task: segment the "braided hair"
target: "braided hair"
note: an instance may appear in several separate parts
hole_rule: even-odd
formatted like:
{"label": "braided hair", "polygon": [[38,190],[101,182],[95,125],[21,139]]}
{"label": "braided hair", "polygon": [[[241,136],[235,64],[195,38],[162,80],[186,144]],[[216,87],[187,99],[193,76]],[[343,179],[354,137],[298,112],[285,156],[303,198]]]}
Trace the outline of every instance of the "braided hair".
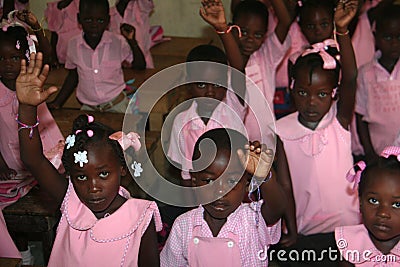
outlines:
{"label": "braided hair", "polygon": [[27,38],[28,33],[27,32],[24,27],[17,25],[7,25],[9,26],[4,26],[0,31],[0,46],[2,46],[6,44],[12,44],[12,45],[17,47],[17,49],[21,51],[28,63],[29,59],[29,46]]}
{"label": "braided hair", "polygon": [[[75,135],[75,141],[74,145],[68,149],[68,143],[64,148],[62,159],[63,166],[68,174],[72,168],[71,164],[74,160],[74,153],[81,151],[86,151],[90,147],[94,145],[109,145],[112,149],[120,161],[122,166],[126,166],[124,154],[122,148],[118,142],[118,141],[110,139],[109,136],[115,132],[113,129],[101,123],[94,121],[90,122],[88,115],[80,115],[74,120],[71,135]],[[93,131],[93,136],[89,137],[88,131]]]}

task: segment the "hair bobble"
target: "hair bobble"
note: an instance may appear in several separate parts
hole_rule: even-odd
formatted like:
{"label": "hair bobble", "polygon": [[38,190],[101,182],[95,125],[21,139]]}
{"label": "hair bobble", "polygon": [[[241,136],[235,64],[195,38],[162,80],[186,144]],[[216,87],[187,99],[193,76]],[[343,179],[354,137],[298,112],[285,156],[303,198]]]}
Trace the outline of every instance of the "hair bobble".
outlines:
{"label": "hair bobble", "polygon": [[400,163],[400,147],[394,146],[389,146],[385,148],[380,155],[381,156],[385,158],[390,158],[388,157],[393,156],[397,157],[397,159]]}
{"label": "hair bobble", "polygon": [[[86,133],[88,137],[93,137],[94,133],[93,130],[87,130]],[[81,130],[79,129],[78,130],[77,129],[75,133],[76,135],[84,131]]]}
{"label": "hair bobble", "polygon": [[334,57],[327,52],[328,48],[331,47],[337,47],[336,43],[333,39],[328,39],[322,42],[313,44],[311,48],[307,49],[303,52],[301,56],[303,57],[309,54],[316,53],[318,53],[321,57],[323,61],[323,69],[329,69],[327,70],[335,69],[336,67],[336,61],[335,57]]}
{"label": "hair bobble", "polygon": [[91,115],[86,114],[86,115],[88,119],[88,123],[93,123],[94,121],[94,117]]}
{"label": "hair bobble", "polygon": [[[365,168],[366,168],[366,164],[364,161],[360,161],[354,165],[349,171],[346,176],[347,181],[351,182],[349,183],[355,183],[353,184],[353,188],[354,192],[356,190],[361,179],[361,175]],[[358,167],[358,170],[356,171],[355,172],[354,167]]]}

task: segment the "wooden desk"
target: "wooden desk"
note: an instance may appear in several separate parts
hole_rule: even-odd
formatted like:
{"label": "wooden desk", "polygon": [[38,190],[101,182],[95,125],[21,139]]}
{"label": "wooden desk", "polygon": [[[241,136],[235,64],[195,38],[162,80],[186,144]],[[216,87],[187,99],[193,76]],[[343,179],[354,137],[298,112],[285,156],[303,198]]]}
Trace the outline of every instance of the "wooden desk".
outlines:
{"label": "wooden desk", "polygon": [[20,267],[22,265],[22,261],[21,259],[9,258],[0,258],[0,266],[3,267]]}
{"label": "wooden desk", "polygon": [[36,186],[30,190],[30,192],[18,201],[7,207],[3,211],[4,217],[9,231],[19,233],[37,233],[41,235],[41,239],[43,246],[43,254],[45,262],[48,261],[54,240],[55,234],[54,229],[58,222],[60,217],[60,212],[59,208],[48,194]]}

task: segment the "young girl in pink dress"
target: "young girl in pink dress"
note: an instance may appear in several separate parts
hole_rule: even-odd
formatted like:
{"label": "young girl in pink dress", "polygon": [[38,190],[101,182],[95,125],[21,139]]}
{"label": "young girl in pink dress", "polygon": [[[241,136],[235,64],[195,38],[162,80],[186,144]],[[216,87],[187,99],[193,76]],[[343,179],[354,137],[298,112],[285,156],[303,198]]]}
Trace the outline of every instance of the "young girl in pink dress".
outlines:
{"label": "young girl in pink dress", "polygon": [[[213,201],[203,201],[208,203],[179,216],[175,221],[165,246],[160,255],[161,266],[228,266],[232,267],[245,266],[268,266],[268,260],[266,253],[269,246],[278,242],[280,235],[280,219],[285,208],[285,197],[282,189],[270,172],[273,159],[272,151],[265,150],[265,146],[261,146],[259,142],[248,142],[242,134],[234,130],[226,128],[219,128],[208,131],[201,136],[196,143],[193,154],[193,170],[191,174],[194,186],[201,187],[209,186],[203,191],[205,195],[212,196]],[[248,187],[253,176],[262,181],[259,189],[263,199],[252,203],[242,203],[244,196],[249,192]],[[216,153],[202,153],[198,147],[206,140],[216,146]],[[206,168],[200,167],[206,163],[210,163]],[[202,147],[201,151],[209,151],[206,147]],[[199,193],[200,198],[203,193]]]}
{"label": "young girl in pink dress", "polygon": [[366,165],[364,161],[356,164],[358,170],[349,172],[347,179],[355,183],[354,188],[358,187],[359,201],[363,224],[339,227],[335,229],[335,235],[337,246],[344,261],[339,266],[369,266],[373,267],[400,266],[400,260],[400,164],[400,147],[389,146],[385,148],[381,154],[377,162]]}
{"label": "young girl in pink dress", "polygon": [[374,59],[360,68],[359,71],[356,111],[357,126],[360,139],[362,145],[366,156],[367,162],[376,159],[378,154],[387,146],[393,144],[400,130],[399,112],[400,110],[400,44],[399,40],[400,34],[400,5],[390,5],[383,9],[381,15],[376,19],[375,43],[378,50],[375,55]]}
{"label": "young girl in pink dress", "polygon": [[81,29],[79,25],[77,16],[79,8],[79,0],[62,0],[60,1],[52,2],[48,2],[44,13],[47,20],[48,29],[52,32],[51,35],[51,42],[53,51],[59,64],[65,64],[66,60],[67,52],[68,41],[73,37],[81,33]]}
{"label": "young girl in pink dress", "polygon": [[[41,73],[42,61],[42,54],[31,55],[31,63],[28,68],[23,60],[20,74],[17,81],[17,96],[20,104],[18,112],[19,136],[21,147],[21,157],[26,166],[38,180],[43,189],[48,191],[61,206],[62,215],[48,265],[55,266],[159,266],[156,231],[161,230],[161,219],[155,202],[132,198],[127,191],[120,186],[121,177],[128,175],[122,145],[127,149],[131,146],[137,151],[140,147],[140,141],[135,133],[130,138],[119,132],[115,133],[112,129],[94,121],[94,117],[82,115],[74,121],[73,131],[67,138],[62,159],[66,172],[67,177],[60,175],[44,156],[42,152],[41,140],[36,128],[40,118],[37,113],[37,106],[44,102],[57,88],[53,87],[43,91],[43,85],[46,79],[49,68],[47,64]],[[135,174],[140,174],[140,170],[135,168]]]}
{"label": "young girl in pink dress", "polygon": [[122,24],[128,24],[134,27],[135,31],[135,35],[137,42],[141,49],[145,57],[146,61],[146,68],[154,68],[153,60],[150,51],[151,44],[150,25],[150,21],[149,14],[153,11],[154,7],[153,0],[119,0],[114,7],[110,8],[110,21],[109,30],[116,33],[121,33],[120,28]]}
{"label": "young girl in pink dress", "polygon": [[[200,12],[204,20],[214,27],[223,42],[230,66],[231,66],[245,73],[258,87],[265,99],[259,99],[258,95],[251,90],[247,93],[249,97],[248,102],[250,109],[245,120],[245,124],[251,140],[261,140],[262,132],[259,118],[255,118],[261,113],[256,108],[267,102],[271,111],[273,107],[273,100],[275,89],[275,72],[277,67],[283,58],[290,45],[290,38],[286,38],[291,22],[289,14],[283,1],[275,0],[270,1],[278,18],[278,22],[274,32],[267,34],[268,26],[268,11],[266,6],[262,2],[249,0],[242,1],[236,6],[233,18],[233,25],[228,25],[225,16],[224,8],[220,0],[202,0],[203,7]],[[247,85],[249,89],[253,86]],[[240,28],[240,33],[236,30]]]}
{"label": "young girl in pink dress", "polygon": [[[337,60],[338,56],[329,54],[332,49],[320,43],[315,44],[312,49],[306,50],[297,60],[293,67],[291,87],[295,105],[298,112],[289,115],[277,121],[276,127],[278,136],[277,153],[277,176],[284,187],[289,200],[289,208],[285,215],[287,233],[283,234],[281,245],[287,247],[296,244],[296,249],[302,250],[307,245],[316,250],[320,251],[334,245],[333,231],[336,226],[355,224],[359,222],[357,210],[357,196],[349,190],[349,185],[343,182],[346,172],[352,165],[352,161],[349,126],[352,119],[355,99],[357,70],[350,38],[347,26],[356,13],[358,0],[345,2],[339,2],[335,12],[336,34],[340,50],[340,64]],[[311,245],[315,239],[315,247]],[[302,237],[297,240],[298,234]]]}

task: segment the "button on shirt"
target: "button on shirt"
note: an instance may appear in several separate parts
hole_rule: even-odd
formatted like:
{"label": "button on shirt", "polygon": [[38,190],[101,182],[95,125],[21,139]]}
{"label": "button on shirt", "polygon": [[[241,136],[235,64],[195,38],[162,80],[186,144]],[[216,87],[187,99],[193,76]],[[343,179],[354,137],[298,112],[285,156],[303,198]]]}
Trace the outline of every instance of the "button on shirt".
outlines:
{"label": "button on shirt", "polygon": [[125,60],[129,62],[133,62],[133,56],[132,51],[128,43],[124,37],[120,35],[105,31],[99,44],[94,51],[86,42],[81,34],[71,39],[68,45],[67,57],[66,61],[65,68],[70,69],[77,69],[79,80],[76,95],[79,101],[88,105],[99,105],[110,101],[121,93],[125,87],[124,78],[121,63]]}

